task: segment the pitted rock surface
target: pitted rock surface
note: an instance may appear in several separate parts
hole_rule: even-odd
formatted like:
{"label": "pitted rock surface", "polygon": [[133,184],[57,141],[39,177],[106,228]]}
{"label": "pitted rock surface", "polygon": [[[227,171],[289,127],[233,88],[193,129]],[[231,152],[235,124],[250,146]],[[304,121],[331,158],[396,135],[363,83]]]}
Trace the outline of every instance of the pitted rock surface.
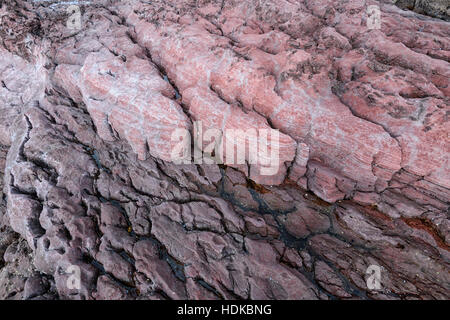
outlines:
{"label": "pitted rock surface", "polygon": [[[0,297],[5,299],[448,299],[450,232],[449,215],[450,181],[448,160],[450,51],[450,22],[403,10],[389,1],[289,1],[285,0],[209,1],[78,1],[82,13],[81,30],[68,29],[66,7],[57,1],[33,2],[14,0],[1,7],[0,111]],[[192,133],[200,120],[205,129],[263,129],[273,133],[279,129],[280,147],[279,169],[273,176],[261,175],[261,165],[250,163],[248,153],[245,164],[175,164],[171,160],[173,130],[186,129]],[[381,12],[381,29],[369,30],[367,24],[367,5],[379,5]],[[372,291],[366,284],[368,267],[373,265],[381,267],[381,289]],[[71,265],[81,268],[81,289],[68,286]]]}

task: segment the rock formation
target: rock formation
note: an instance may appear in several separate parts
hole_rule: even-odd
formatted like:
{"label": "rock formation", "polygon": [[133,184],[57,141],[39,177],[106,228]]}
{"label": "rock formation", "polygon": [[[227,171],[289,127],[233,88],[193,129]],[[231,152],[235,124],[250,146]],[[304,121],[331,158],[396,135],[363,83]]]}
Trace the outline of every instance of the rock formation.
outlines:
{"label": "rock formation", "polygon": [[[450,224],[449,219],[450,177],[449,163],[450,25],[438,0],[424,6],[425,2],[391,1],[272,0],[78,1],[73,9],[66,2],[9,0],[2,4],[0,15],[0,213],[0,299],[449,299]],[[194,154],[207,153],[210,137],[205,137],[206,130],[218,130],[222,143],[215,149],[228,155],[227,142],[248,147],[254,142],[261,142],[261,132],[269,134],[264,144],[279,154],[274,174],[264,174],[266,154],[245,151],[243,162],[195,161]],[[189,132],[194,151],[190,163],[173,161],[174,131]],[[380,28],[371,28],[369,5],[380,9]],[[380,268],[380,287],[369,287],[372,267]],[[68,286],[74,266],[80,270],[80,288]],[[400,8],[420,8],[431,17]],[[248,136],[226,134],[248,130]]]}

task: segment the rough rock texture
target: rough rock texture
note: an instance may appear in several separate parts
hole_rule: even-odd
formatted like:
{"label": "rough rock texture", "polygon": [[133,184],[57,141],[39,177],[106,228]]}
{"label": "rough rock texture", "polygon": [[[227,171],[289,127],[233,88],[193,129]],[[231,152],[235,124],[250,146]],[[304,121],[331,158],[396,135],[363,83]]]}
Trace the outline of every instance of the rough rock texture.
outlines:
{"label": "rough rock texture", "polygon": [[398,7],[405,9],[413,10],[416,12],[421,13],[435,17],[441,18],[447,20],[445,21],[450,21],[450,4],[448,0],[393,0]]}
{"label": "rough rock texture", "polygon": [[[2,6],[0,37],[0,176],[3,186],[0,202],[0,298],[53,299],[449,299],[450,230],[449,217],[450,181],[448,160],[450,49],[450,23],[397,8],[392,2],[315,0],[311,1],[264,0],[230,1],[103,1],[87,4],[80,0],[82,16],[80,31],[66,28],[66,6],[51,1],[30,3],[14,0]],[[250,163],[251,152],[243,164],[178,164],[171,162],[174,129],[194,130],[199,120],[205,129],[264,129],[271,133],[280,130],[280,157],[275,175],[261,175],[262,165]],[[382,29],[368,30],[366,10],[371,3],[381,6]],[[381,267],[381,289],[368,289],[366,269],[373,264]],[[81,269],[81,289],[68,287],[70,265]],[[269,149],[275,139],[269,135]],[[245,137],[237,141],[246,145]]]}

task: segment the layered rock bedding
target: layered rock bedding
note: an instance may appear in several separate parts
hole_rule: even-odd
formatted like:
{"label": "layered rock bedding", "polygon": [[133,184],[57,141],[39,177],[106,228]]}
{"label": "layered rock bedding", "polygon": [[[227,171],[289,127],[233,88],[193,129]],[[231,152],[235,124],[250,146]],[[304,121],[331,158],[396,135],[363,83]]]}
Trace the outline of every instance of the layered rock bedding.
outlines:
{"label": "layered rock bedding", "polygon": [[[275,0],[37,1],[4,0],[0,12],[0,299],[448,299],[450,285],[449,262],[450,236],[449,205],[450,194],[449,135],[450,24],[444,1],[424,2],[387,1]],[[174,150],[180,145],[173,132],[190,133],[193,152],[174,162]],[[227,143],[248,147],[241,162],[236,162]],[[266,134],[267,153],[249,150],[252,141],[260,142],[262,133]],[[73,265],[80,269],[80,287],[68,286]],[[378,287],[370,287],[373,267],[379,269]],[[379,28],[373,27],[372,13],[379,16]],[[205,135],[212,130],[219,136],[215,142]],[[209,142],[217,143],[212,153]]]}

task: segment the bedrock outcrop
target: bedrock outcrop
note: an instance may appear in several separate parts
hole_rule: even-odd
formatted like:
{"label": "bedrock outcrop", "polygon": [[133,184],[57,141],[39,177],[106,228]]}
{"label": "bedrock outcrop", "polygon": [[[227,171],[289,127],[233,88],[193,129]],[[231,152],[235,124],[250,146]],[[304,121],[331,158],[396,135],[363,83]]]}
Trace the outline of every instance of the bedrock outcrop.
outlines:
{"label": "bedrock outcrop", "polygon": [[401,8],[410,10],[414,10],[416,12],[420,13],[439,18],[445,19],[446,21],[450,21],[450,5],[448,1],[444,0],[393,0],[394,3]]}
{"label": "bedrock outcrop", "polygon": [[[449,166],[450,22],[401,9],[388,1],[294,1],[280,0],[216,1],[79,1],[80,25],[74,29],[66,4],[55,1],[12,1],[1,6],[0,83],[0,224],[0,298],[31,299],[448,299],[450,234],[449,213],[450,185]],[[209,158],[216,158],[209,148],[214,141],[217,151],[227,154],[229,141],[248,147],[254,142],[267,146],[267,153],[245,151],[243,163],[197,161],[195,154],[209,151]],[[193,150],[191,163],[174,163],[175,131],[190,133]],[[381,29],[369,28],[367,7],[374,4],[380,8]],[[374,288],[367,285],[374,266],[381,271],[380,287]],[[80,289],[68,285],[74,266],[81,271]],[[277,152],[276,171],[266,174],[268,155]],[[203,135],[210,129],[218,133],[219,142]]]}

